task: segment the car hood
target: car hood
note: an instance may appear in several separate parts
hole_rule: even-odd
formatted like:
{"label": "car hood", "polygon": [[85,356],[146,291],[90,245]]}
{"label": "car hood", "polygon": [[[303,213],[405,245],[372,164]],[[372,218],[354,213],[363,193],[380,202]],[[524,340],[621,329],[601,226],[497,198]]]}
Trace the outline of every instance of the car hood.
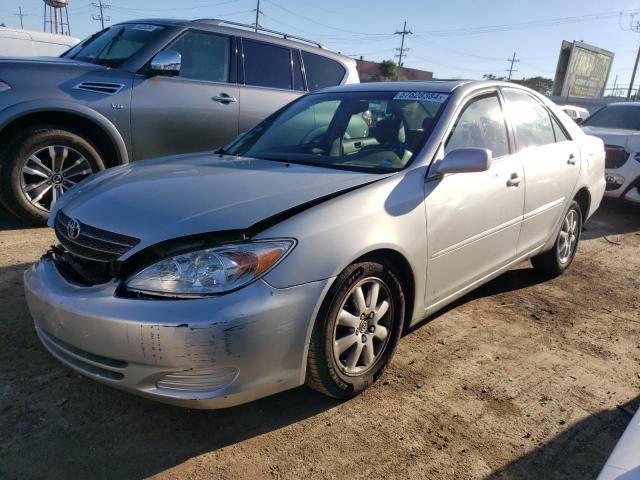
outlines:
{"label": "car hood", "polygon": [[0,57],[0,68],[13,65],[14,66],[30,66],[28,65],[39,67],[60,67],[64,68],[73,67],[88,70],[105,70],[107,67],[100,65],[65,58],[40,56],[41,57]]}
{"label": "car hood", "polygon": [[142,241],[128,256],[148,246],[162,241],[195,234],[233,230],[245,230],[259,222],[305,204],[388,176],[238,157],[221,156],[209,153],[144,161],[108,170],[84,182],[61,198],[52,212],[49,224],[53,224],[55,214],[61,210],[68,216],[88,225],[138,238]]}
{"label": "car hood", "polygon": [[594,127],[586,126],[582,128],[586,134],[595,136],[602,139],[605,144],[625,147],[629,152],[636,152],[640,151],[640,131],[624,129],[614,128]]}

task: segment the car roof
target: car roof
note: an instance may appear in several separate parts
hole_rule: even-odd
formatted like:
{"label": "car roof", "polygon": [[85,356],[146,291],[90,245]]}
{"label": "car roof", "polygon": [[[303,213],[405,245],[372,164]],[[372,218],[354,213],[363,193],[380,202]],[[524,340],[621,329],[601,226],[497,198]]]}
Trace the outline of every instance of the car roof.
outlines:
{"label": "car roof", "polygon": [[530,89],[521,85],[504,81],[484,80],[466,80],[462,79],[448,80],[443,80],[436,79],[432,80],[412,81],[374,82],[341,85],[320,90],[313,93],[344,92],[397,91],[425,91],[439,93],[452,93],[457,90],[467,92],[483,88],[507,87],[535,93]]}
{"label": "car roof", "polygon": [[625,106],[629,107],[638,108],[640,107],[640,102],[614,102],[604,105],[605,106]]}
{"label": "car roof", "polygon": [[118,24],[147,24],[167,26],[182,28],[196,28],[213,32],[224,33],[279,44],[287,47],[313,51],[332,58],[338,58],[346,65],[355,65],[355,60],[349,57],[342,55],[331,50],[319,42],[278,31],[263,28],[259,28],[257,33],[251,25],[219,19],[211,18],[205,18],[192,20],[184,19],[158,18],[145,18],[143,19],[134,19],[121,22]]}
{"label": "car roof", "polygon": [[[389,91],[427,91],[441,93],[450,93],[460,86],[476,82],[467,80],[426,80],[424,81],[404,81],[382,82],[372,82],[353,84],[349,84],[326,88],[318,91],[325,93],[330,92]],[[478,82],[476,83],[487,83],[485,82]]]}

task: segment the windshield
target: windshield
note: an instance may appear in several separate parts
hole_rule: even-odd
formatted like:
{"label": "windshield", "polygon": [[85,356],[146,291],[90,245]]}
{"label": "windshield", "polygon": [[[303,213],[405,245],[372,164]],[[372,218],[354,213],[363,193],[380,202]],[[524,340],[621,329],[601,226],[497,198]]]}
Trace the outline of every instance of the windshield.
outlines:
{"label": "windshield", "polygon": [[448,98],[447,94],[428,92],[395,92],[356,92],[322,93],[307,95],[269,118],[231,144],[225,152],[234,155],[336,168],[380,172],[397,171],[409,164],[425,142],[435,125],[438,116]]}
{"label": "windshield", "polygon": [[638,106],[626,105],[615,105],[605,107],[596,112],[585,120],[582,125],[588,126],[625,129],[634,130],[640,130],[640,109]]}
{"label": "windshield", "polygon": [[68,58],[91,63],[99,64],[114,68],[119,66],[135,54],[143,47],[156,38],[165,28],[161,26],[146,24],[124,24],[110,27],[95,34],[74,47],[62,55],[63,58]]}

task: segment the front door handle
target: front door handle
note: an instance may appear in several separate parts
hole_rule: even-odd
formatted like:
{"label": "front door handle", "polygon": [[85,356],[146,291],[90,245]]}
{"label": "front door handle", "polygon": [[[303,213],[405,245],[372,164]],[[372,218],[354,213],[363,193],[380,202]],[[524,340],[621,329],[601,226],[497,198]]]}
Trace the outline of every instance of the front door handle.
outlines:
{"label": "front door handle", "polygon": [[510,178],[507,182],[507,186],[510,187],[518,186],[522,181],[523,179],[516,173],[512,173]]}
{"label": "front door handle", "polygon": [[577,160],[574,154],[570,154],[568,160],[567,159],[567,164],[571,165],[575,165],[577,161]]}
{"label": "front door handle", "polygon": [[233,103],[237,101],[237,98],[229,96],[229,95],[223,93],[221,94],[212,98],[212,99],[217,102],[225,104],[228,103]]}

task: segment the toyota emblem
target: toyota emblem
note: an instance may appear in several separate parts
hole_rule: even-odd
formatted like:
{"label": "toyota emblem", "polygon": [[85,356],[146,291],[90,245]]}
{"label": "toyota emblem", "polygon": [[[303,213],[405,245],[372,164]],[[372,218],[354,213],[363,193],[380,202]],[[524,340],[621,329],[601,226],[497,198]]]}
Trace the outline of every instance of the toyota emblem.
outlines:
{"label": "toyota emblem", "polygon": [[68,237],[73,240],[77,239],[80,236],[81,230],[80,224],[78,220],[74,219],[70,219],[67,223],[66,228]]}

